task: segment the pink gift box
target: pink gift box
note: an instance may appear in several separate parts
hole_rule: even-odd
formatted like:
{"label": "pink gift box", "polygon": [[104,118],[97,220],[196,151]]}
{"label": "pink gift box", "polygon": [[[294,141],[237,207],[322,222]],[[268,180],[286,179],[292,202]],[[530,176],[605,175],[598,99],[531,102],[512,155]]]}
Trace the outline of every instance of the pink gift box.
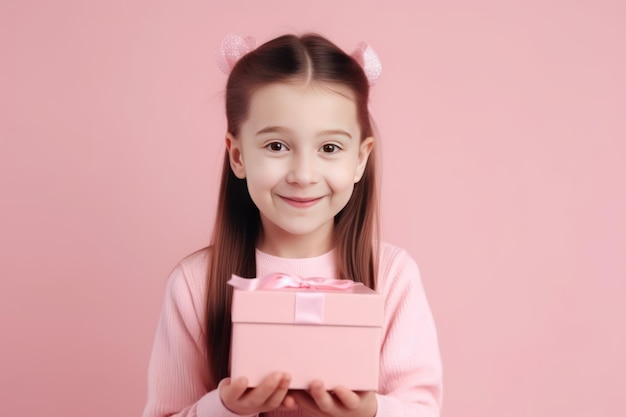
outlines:
{"label": "pink gift box", "polygon": [[275,371],[288,372],[292,377],[290,389],[306,389],[313,380],[320,379],[328,389],[341,385],[354,390],[377,390],[383,313],[383,296],[360,283],[349,289],[341,290],[327,290],[296,288],[247,291],[234,288],[232,310],[231,378],[248,377],[250,387],[256,386],[269,374]]}

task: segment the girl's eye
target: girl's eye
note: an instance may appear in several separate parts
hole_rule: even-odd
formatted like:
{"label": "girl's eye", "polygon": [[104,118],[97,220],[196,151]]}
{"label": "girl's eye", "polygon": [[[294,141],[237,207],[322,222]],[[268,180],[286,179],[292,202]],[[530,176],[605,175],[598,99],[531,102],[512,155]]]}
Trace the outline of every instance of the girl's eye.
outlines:
{"label": "girl's eye", "polygon": [[325,153],[335,153],[339,151],[340,149],[338,145],[332,144],[326,144],[322,146],[322,151]]}
{"label": "girl's eye", "polygon": [[272,142],[265,146],[270,150],[275,152],[279,152],[282,151],[286,149],[285,145],[279,142]]}

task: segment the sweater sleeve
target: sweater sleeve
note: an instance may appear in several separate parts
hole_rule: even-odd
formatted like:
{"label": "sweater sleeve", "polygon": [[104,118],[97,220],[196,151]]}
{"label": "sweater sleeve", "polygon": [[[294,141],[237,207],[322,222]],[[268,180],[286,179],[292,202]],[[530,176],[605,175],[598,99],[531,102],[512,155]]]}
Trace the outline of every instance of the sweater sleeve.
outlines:
{"label": "sweater sleeve", "polygon": [[414,260],[403,250],[399,250],[389,264],[382,262],[380,280],[381,291],[385,296],[385,319],[380,367],[380,389],[377,395],[378,407],[376,417],[439,417],[442,395],[442,371],[436,331],[432,315],[423,288],[418,267]]}
{"label": "sweater sleeve", "polygon": [[222,403],[217,389],[208,390],[210,386],[217,386],[210,382],[202,322],[202,312],[204,308],[198,305],[203,294],[193,294],[199,286],[189,281],[182,266],[178,265],[171,274],[168,281],[160,318],[158,323],[149,365],[148,378],[148,398],[143,417],[241,417],[229,411]]}

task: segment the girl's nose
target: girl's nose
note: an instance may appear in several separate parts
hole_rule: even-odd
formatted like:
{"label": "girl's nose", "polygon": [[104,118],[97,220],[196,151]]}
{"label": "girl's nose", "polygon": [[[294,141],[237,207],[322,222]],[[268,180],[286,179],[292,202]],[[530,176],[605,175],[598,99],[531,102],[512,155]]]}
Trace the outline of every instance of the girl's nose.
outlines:
{"label": "girl's nose", "polygon": [[294,155],[291,161],[290,168],[287,177],[287,182],[300,185],[306,185],[316,183],[319,179],[319,174],[314,156],[306,155]]}

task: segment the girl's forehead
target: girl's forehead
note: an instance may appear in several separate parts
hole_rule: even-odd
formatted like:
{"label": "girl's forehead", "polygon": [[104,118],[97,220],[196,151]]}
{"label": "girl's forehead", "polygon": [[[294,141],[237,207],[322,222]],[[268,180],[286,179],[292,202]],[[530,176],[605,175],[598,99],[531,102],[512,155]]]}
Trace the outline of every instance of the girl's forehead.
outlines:
{"label": "girl's forehead", "polygon": [[310,99],[327,100],[334,98],[342,98],[355,104],[355,100],[354,93],[347,87],[341,84],[325,82],[313,82],[293,81],[291,82],[284,82],[267,84],[257,89],[251,96],[251,106],[256,102],[266,102],[266,100],[277,100],[300,99],[306,97]]}
{"label": "girl's forehead", "polygon": [[311,83],[295,82],[293,83],[274,83],[261,87],[252,94],[250,102],[248,122],[255,125],[262,124],[269,122],[276,123],[302,123],[303,121],[340,124],[358,126],[356,104],[352,91],[343,85],[327,83]]}

